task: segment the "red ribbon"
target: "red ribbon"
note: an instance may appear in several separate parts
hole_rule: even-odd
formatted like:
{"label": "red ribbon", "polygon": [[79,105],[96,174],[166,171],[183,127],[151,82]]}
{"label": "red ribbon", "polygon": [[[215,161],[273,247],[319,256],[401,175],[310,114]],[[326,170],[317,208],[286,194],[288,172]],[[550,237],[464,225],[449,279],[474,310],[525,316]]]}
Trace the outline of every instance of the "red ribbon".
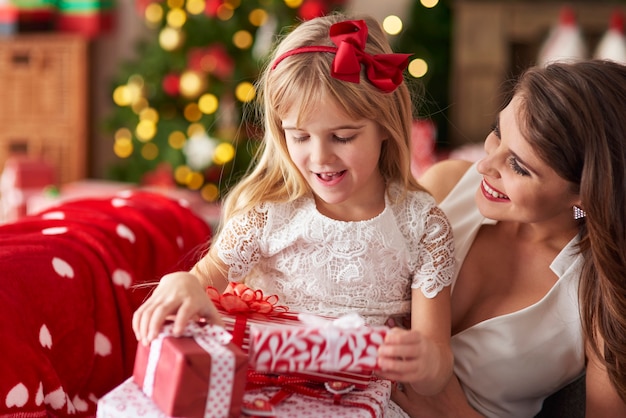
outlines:
{"label": "red ribbon", "polygon": [[287,306],[276,305],[279,297],[275,295],[265,296],[261,290],[254,290],[242,283],[236,283],[230,282],[225,291],[221,294],[213,287],[207,287],[206,292],[218,309],[221,309],[231,314],[253,314],[274,315],[283,313],[288,311]]}
{"label": "red ribbon", "polygon": [[305,46],[286,52],[273,63],[272,70],[284,59],[292,55],[310,52],[325,52],[336,53],[331,68],[331,76],[337,79],[354,83],[360,83],[361,64],[365,66],[367,78],[372,84],[385,93],[393,92],[403,81],[402,73],[408,65],[408,59],[411,54],[404,54],[396,53],[371,55],[365,52],[365,47],[369,30],[364,20],[351,20],[333,24],[330,29],[329,35],[336,47],[322,46]]}
{"label": "red ribbon", "polygon": [[295,393],[324,400],[332,400],[334,404],[361,408],[366,410],[371,414],[372,418],[376,418],[376,413],[372,406],[365,403],[349,401],[342,399],[343,393],[332,393],[327,390],[319,383],[301,377],[284,375],[264,374],[248,370],[246,390],[264,387],[279,387],[279,391],[268,401],[272,405],[277,405],[285,399]]}
{"label": "red ribbon", "polygon": [[271,316],[292,319],[297,319],[297,314],[288,314],[288,307],[280,305],[276,305],[279,297],[275,295],[265,296],[261,290],[254,290],[242,283],[236,283],[230,282],[225,290],[222,294],[215,288],[210,286],[206,288],[206,292],[218,310],[220,310],[235,317],[234,329],[232,331],[233,343],[241,348],[243,344],[246,329],[247,319],[259,315],[266,317]]}

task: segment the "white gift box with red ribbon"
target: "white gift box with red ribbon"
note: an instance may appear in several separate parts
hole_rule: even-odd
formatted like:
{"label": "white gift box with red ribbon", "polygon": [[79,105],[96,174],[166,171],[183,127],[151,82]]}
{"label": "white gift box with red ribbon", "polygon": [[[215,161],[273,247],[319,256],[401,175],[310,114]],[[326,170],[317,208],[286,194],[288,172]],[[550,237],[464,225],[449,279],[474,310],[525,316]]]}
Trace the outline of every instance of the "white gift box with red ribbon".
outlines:
{"label": "white gift box with red ribbon", "polygon": [[[207,292],[221,315],[225,327],[233,336],[233,343],[241,348],[245,353],[249,353],[251,328],[270,326],[282,329],[309,328],[318,328],[337,318],[300,314],[278,304],[278,297],[274,295],[264,295],[262,291],[249,288],[244,283],[231,283],[223,293],[219,293],[215,288],[208,287]],[[319,371],[293,372],[318,382],[342,382],[354,385],[356,389],[366,389],[372,378],[372,368],[368,367],[361,371]],[[310,321],[320,321],[318,326]],[[368,332],[373,328],[367,328]]]}
{"label": "white gift box with red ribbon", "polygon": [[282,373],[295,372],[371,372],[377,368],[377,349],[383,343],[388,327],[371,327],[366,325],[361,317],[355,314],[349,314],[333,320],[300,313],[299,319],[306,326],[292,327],[276,326],[272,324],[252,324],[250,328],[250,345],[249,354],[251,366],[258,372]]}

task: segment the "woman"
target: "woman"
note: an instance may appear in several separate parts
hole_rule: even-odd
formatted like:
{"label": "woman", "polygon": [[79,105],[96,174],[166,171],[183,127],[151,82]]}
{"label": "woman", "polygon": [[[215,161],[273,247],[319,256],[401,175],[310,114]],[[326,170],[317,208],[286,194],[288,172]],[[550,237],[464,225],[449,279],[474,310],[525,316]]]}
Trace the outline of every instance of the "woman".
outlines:
{"label": "woman", "polygon": [[441,394],[433,397],[418,396],[408,384],[393,394],[394,400],[414,417],[450,416],[531,417],[539,412],[545,397],[585,374],[587,417],[626,416],[626,117],[626,67],[606,61],[587,61],[529,69],[520,79],[507,106],[501,112],[485,142],[486,157],[475,164],[452,160],[436,164],[420,178],[420,183],[432,192],[453,225],[459,270],[452,291],[452,346],[455,357],[455,374]]}

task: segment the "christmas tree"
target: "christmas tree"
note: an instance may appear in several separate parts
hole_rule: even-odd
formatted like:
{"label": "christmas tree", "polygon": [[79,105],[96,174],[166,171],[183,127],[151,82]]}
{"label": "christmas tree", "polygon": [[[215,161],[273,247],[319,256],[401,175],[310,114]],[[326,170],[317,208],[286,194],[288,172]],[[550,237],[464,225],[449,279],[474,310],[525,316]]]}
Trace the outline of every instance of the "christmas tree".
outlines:
{"label": "christmas tree", "polygon": [[112,87],[115,109],[105,123],[114,138],[113,148],[118,160],[110,169],[109,178],[117,180],[145,184],[187,188],[199,191],[206,201],[218,200],[228,188],[238,180],[248,167],[257,139],[244,116],[256,95],[254,84],[276,37],[300,21],[310,19],[342,8],[344,0],[170,0],[162,1],[138,0],[137,8],[154,34],[137,45],[137,59],[123,65]]}
{"label": "christmas tree", "polygon": [[435,124],[437,145],[445,148],[448,144],[447,135],[448,129],[449,85],[451,58],[452,16],[451,0],[422,0],[412,2],[403,30],[393,41],[394,50],[413,54],[409,68],[410,74],[418,79],[423,87],[422,98],[417,104],[417,113],[419,118],[429,119]]}

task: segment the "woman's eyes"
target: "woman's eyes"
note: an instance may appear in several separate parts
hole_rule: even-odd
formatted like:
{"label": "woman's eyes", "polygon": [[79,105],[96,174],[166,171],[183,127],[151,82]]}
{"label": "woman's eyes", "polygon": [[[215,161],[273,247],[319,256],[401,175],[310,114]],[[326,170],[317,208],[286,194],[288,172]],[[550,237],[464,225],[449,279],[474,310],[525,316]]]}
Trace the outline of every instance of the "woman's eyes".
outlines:
{"label": "woman's eyes", "polygon": [[501,137],[500,132],[499,125],[498,121],[497,121],[493,123],[491,129],[495,135],[499,138]]}
{"label": "woman's eyes", "polygon": [[[519,165],[515,156],[510,156],[507,158],[507,162],[511,168],[517,175],[527,176],[531,174],[528,171]],[[499,126],[499,122],[497,119],[492,125],[491,129],[495,136],[500,139],[501,135]]]}
{"label": "woman's eyes", "polygon": [[524,176],[526,176],[530,174],[530,173],[519,165],[516,158],[513,156],[509,156],[507,160],[509,165],[513,171],[517,174]]}

